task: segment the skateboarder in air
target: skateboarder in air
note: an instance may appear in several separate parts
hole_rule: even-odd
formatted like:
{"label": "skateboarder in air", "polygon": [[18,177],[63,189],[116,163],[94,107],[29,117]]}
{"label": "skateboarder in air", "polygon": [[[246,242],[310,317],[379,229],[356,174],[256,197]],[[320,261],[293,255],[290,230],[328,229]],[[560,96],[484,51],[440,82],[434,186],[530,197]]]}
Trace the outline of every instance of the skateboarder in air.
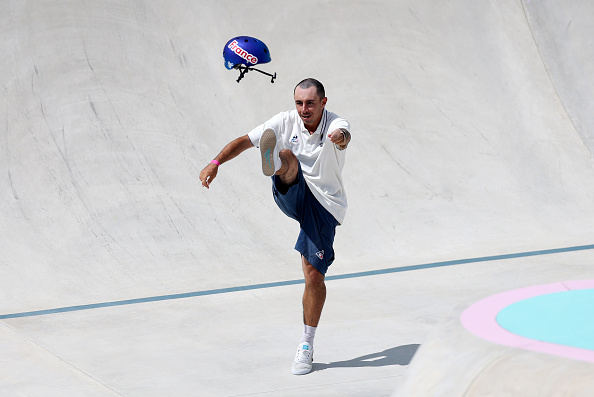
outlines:
{"label": "skateboarder in air", "polygon": [[300,82],[294,89],[295,110],[279,113],[247,134],[232,141],[200,172],[200,179],[204,187],[208,188],[216,176],[220,166],[251,147],[260,147],[263,175],[272,177],[273,198],[282,212],[299,222],[301,229],[295,247],[300,254],[305,281],[303,300],[304,331],[292,367],[292,374],[299,375],[310,373],[312,367],[314,338],[326,297],[325,275],[328,268],[335,259],[333,245],[336,227],[342,223],[347,209],[347,201],[341,174],[345,161],[346,149],[351,139],[349,122],[325,109],[327,101],[323,85],[315,79],[309,78]]}

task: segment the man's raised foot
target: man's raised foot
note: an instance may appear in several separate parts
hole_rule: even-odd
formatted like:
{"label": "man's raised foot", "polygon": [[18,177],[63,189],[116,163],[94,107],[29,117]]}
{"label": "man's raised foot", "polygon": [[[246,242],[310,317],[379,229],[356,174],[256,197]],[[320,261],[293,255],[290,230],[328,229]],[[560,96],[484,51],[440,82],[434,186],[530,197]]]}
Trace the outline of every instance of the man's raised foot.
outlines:
{"label": "man's raised foot", "polygon": [[278,156],[277,143],[276,135],[272,129],[266,129],[262,135],[260,142],[260,148],[262,164],[262,171],[265,176],[271,176],[275,174],[280,168],[280,160]]}

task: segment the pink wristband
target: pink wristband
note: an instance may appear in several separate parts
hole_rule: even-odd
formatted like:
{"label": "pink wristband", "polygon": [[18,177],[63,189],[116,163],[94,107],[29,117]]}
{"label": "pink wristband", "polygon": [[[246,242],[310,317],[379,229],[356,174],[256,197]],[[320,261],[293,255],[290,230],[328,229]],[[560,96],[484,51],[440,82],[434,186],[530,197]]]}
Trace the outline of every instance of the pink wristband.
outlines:
{"label": "pink wristband", "polygon": [[220,166],[221,165],[219,161],[215,160],[212,160],[211,163],[216,164],[218,166]]}

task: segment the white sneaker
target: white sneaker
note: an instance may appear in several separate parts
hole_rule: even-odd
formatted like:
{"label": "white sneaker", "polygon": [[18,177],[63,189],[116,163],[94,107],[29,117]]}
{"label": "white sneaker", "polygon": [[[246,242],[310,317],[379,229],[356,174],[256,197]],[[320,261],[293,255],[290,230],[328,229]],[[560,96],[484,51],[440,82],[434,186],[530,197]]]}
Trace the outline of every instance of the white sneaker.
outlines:
{"label": "white sneaker", "polygon": [[311,346],[307,343],[301,343],[298,348],[292,367],[292,373],[295,375],[303,375],[308,373],[312,371],[313,353],[313,346]]}
{"label": "white sneaker", "polygon": [[264,132],[260,140],[260,148],[262,163],[262,170],[265,176],[271,176],[275,174],[281,166],[277,148],[277,141],[275,133],[272,129],[268,129],[264,131]]}

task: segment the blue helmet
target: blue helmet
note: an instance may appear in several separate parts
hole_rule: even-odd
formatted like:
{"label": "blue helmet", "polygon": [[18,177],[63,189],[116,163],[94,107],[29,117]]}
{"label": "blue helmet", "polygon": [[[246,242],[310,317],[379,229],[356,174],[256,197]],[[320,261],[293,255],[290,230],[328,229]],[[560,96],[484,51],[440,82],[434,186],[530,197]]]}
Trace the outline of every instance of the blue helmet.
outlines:
{"label": "blue helmet", "polygon": [[242,64],[249,67],[258,64],[267,63],[271,61],[270,53],[267,46],[261,41],[255,38],[247,36],[238,36],[228,41],[225,46],[223,52],[225,67],[230,70],[235,68],[236,65],[240,65]]}

